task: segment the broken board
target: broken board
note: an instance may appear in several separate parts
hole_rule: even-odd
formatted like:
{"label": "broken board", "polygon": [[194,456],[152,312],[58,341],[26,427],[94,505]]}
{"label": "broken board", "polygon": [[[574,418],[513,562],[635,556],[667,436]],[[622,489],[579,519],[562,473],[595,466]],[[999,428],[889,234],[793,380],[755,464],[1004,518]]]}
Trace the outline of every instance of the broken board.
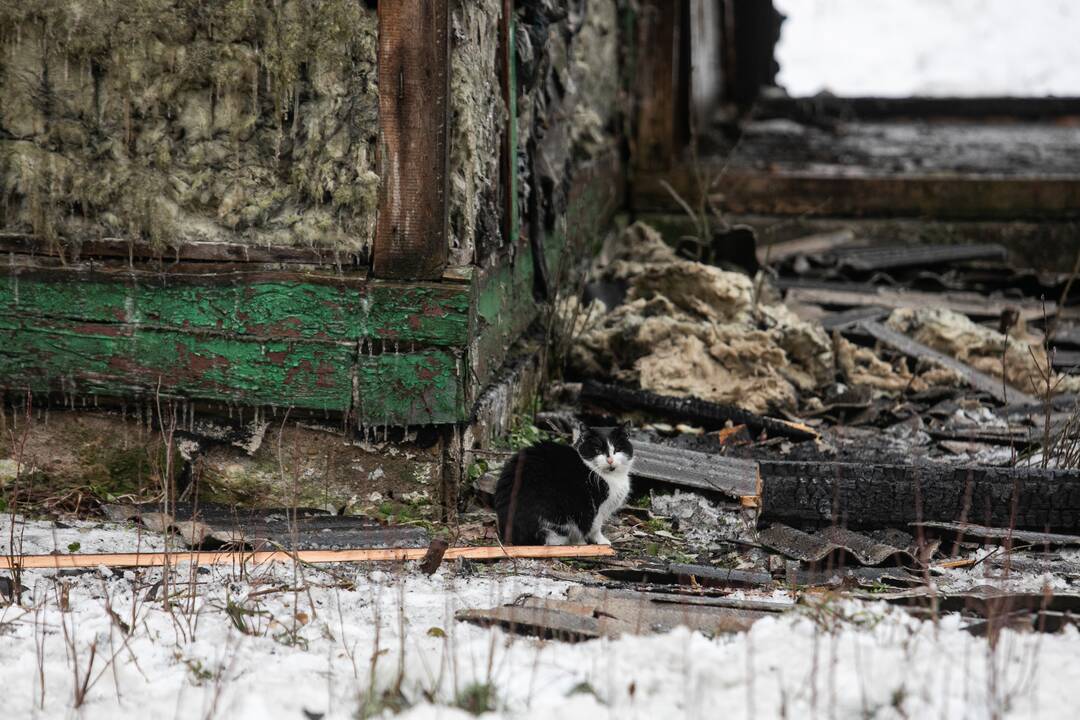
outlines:
{"label": "broken board", "polygon": [[743,507],[756,508],[760,505],[761,480],[757,462],[670,447],[634,439],[634,462],[632,472],[633,477],[700,491],[718,493],[737,500]]}

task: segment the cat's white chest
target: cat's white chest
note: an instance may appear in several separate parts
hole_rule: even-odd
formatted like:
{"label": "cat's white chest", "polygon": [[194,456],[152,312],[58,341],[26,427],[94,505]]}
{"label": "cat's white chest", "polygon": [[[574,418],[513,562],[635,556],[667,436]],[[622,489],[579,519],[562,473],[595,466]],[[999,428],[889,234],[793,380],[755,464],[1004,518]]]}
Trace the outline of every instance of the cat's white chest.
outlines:
{"label": "cat's white chest", "polygon": [[615,514],[618,509],[623,505],[630,492],[629,466],[624,471],[616,473],[605,473],[599,478],[607,484],[607,496],[597,510],[590,533],[590,539],[594,542],[601,544],[611,544],[602,533],[602,525]]}

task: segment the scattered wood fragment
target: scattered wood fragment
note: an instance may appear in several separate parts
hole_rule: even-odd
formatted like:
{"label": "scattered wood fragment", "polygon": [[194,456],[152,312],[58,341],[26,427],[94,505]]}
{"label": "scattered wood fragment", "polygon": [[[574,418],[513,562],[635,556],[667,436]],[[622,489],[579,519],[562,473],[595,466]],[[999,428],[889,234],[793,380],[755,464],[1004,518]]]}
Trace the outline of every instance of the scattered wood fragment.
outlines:
{"label": "scattered wood fragment", "polygon": [[864,271],[887,270],[912,267],[927,268],[945,263],[951,263],[976,260],[1006,260],[1008,256],[1007,250],[1002,246],[997,244],[959,244],[955,245],[910,245],[840,249],[830,253],[838,265],[845,266]]}
{"label": "scattered wood fragment", "polygon": [[929,360],[961,375],[969,385],[975,389],[988,394],[1004,404],[1017,403],[1038,403],[1037,398],[1014,388],[1008,386],[998,379],[974,369],[962,362],[875,321],[863,321],[856,326],[884,344],[916,360]]}
{"label": "scattered wood fragment", "polygon": [[788,302],[850,308],[855,307],[878,306],[890,309],[927,307],[948,309],[976,319],[997,319],[1006,309],[1014,308],[1018,311],[1020,319],[1027,321],[1041,320],[1045,315],[1052,316],[1057,312],[1057,305],[1049,300],[1045,303],[1033,300],[1006,300],[990,298],[973,292],[952,292],[940,293],[894,289],[849,283],[838,283],[781,279],[776,284],[785,291]]}
{"label": "scattered wood fragment", "polygon": [[519,634],[531,635],[568,642],[575,642],[618,633],[608,628],[613,624],[609,618],[599,618],[548,608],[509,605],[487,609],[473,609],[460,611],[455,614],[455,619],[485,627],[498,626]]}
{"label": "scattered wood fragment", "polygon": [[769,436],[784,437],[796,440],[811,440],[820,437],[817,432],[805,424],[755,414],[737,407],[714,403],[694,398],[686,398],[660,395],[653,392],[588,381],[582,385],[580,400],[600,406],[611,406],[628,410],[641,410],[712,429],[719,429],[729,422],[746,425],[758,432],[765,431]]}
{"label": "scattered wood fragment", "polygon": [[939,562],[932,565],[932,569],[938,570],[947,569],[954,569],[968,567],[973,565],[978,561],[974,558],[966,558],[964,559],[960,559],[944,561]]}
{"label": "scattered wood fragment", "polygon": [[820,319],[820,323],[827,331],[838,330],[845,330],[855,326],[860,322],[869,320],[878,321],[886,318],[889,313],[888,309],[872,306],[870,307],[858,307],[838,312],[828,313]]}
{"label": "scattered wood fragment", "polygon": [[767,608],[763,602],[758,608],[735,607],[716,602],[698,602],[698,600],[721,600],[712,598],[697,598],[620,590],[608,590],[572,587],[565,599],[531,596],[520,596],[513,604],[482,610],[465,610],[456,614],[457,619],[485,626],[498,625],[515,632],[572,641],[632,634],[638,635],[665,632],[681,625],[709,635],[746,631],[758,619],[788,608],[790,604],[777,603]]}
{"label": "scattered wood fragment", "polygon": [[1027,544],[1057,546],[1080,546],[1080,536],[994,527],[965,523],[955,522],[923,521],[911,523],[915,526],[919,526],[930,529],[948,531],[957,535],[990,540],[1010,540]]}
{"label": "scattered wood fragment", "polygon": [[632,477],[695,490],[719,493],[737,500],[744,507],[759,507],[761,482],[758,464],[754,461],[674,448],[658,444],[635,440]]}
{"label": "scattered wood fragment", "polygon": [[653,583],[675,585],[694,585],[704,587],[771,587],[774,583],[772,575],[766,572],[741,570],[721,567],[668,562],[648,563],[625,563],[597,570],[600,574],[611,579],[639,583]]}
{"label": "scattered wood fragment", "polygon": [[445,554],[449,546],[445,540],[439,539],[435,539],[431,541],[426,553],[419,564],[420,570],[429,576],[436,572],[442,563]]}
{"label": "scattered wood fragment", "polygon": [[[56,569],[98,567],[156,567],[186,563],[201,565],[259,564],[274,562],[328,563],[349,562],[412,561],[424,559],[428,552],[428,548],[358,548],[341,550],[261,551],[107,553],[59,555],[14,555],[0,556],[0,570],[16,568],[29,569]],[[514,558],[525,559],[592,557],[612,557],[616,552],[608,545],[582,545],[578,546],[547,546],[461,547],[447,548],[443,559],[493,560]]]}

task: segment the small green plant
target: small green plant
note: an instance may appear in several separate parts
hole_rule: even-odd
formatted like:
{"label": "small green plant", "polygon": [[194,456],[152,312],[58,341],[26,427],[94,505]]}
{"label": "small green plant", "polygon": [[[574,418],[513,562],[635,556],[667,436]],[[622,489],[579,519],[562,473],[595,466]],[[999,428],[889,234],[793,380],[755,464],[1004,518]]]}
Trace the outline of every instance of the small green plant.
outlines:
{"label": "small green plant", "polygon": [[567,697],[578,694],[586,694],[591,695],[595,698],[602,704],[604,704],[603,700],[597,693],[594,687],[587,681],[581,681],[569,690],[567,694]]}
{"label": "small green plant", "polygon": [[671,532],[673,528],[670,522],[667,518],[657,517],[653,517],[641,523],[644,530],[651,532],[665,531]]}
{"label": "small green plant", "polygon": [[197,686],[201,686],[208,681],[214,680],[217,674],[205,667],[201,661],[197,659],[185,658],[180,658],[188,669],[193,685]]}
{"label": "small green plant", "polygon": [[469,480],[475,482],[489,470],[489,466],[486,460],[482,459],[477,459],[468,466],[466,473]]}
{"label": "small green plant", "polygon": [[67,548],[70,553],[74,553],[78,552],[81,548],[81,544],[77,541],[68,544]]}
{"label": "small green plant", "polygon": [[458,693],[455,699],[455,706],[474,715],[495,711],[496,698],[495,687],[489,682],[485,683],[475,682],[468,685]]}
{"label": "small green plant", "polygon": [[356,720],[367,720],[371,718],[382,717],[387,711],[394,716],[410,708],[410,703],[399,690],[389,689],[381,692],[371,692],[364,695],[355,714]]}

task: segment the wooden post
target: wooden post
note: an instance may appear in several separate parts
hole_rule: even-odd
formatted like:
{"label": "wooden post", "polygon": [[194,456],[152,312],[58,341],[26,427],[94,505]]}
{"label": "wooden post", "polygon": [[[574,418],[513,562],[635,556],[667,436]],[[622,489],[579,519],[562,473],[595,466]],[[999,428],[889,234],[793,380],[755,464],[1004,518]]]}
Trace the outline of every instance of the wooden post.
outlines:
{"label": "wooden post", "polygon": [[706,128],[721,98],[723,83],[722,73],[724,42],[721,34],[723,5],[713,0],[690,0],[690,97],[691,111],[690,118],[695,130],[700,133]]}
{"label": "wooden post", "polygon": [[676,111],[680,94],[680,75],[683,2],[679,0],[642,0],[637,19],[637,66],[635,70],[638,90],[637,99],[637,121],[635,129],[635,166],[645,169],[664,169],[670,166],[679,147]]}
{"label": "wooden post", "polygon": [[446,264],[448,215],[447,196],[449,61],[449,23],[448,0],[396,0],[378,3],[379,32],[378,55],[380,155],[381,182],[373,258],[373,273],[376,277],[408,280],[439,279]]}
{"label": "wooden post", "polygon": [[503,0],[500,27],[501,82],[503,99],[507,112],[507,120],[503,135],[502,160],[501,166],[504,208],[503,219],[503,244],[512,244],[517,240],[519,229],[517,198],[517,130],[515,53],[515,29],[512,0]]}

